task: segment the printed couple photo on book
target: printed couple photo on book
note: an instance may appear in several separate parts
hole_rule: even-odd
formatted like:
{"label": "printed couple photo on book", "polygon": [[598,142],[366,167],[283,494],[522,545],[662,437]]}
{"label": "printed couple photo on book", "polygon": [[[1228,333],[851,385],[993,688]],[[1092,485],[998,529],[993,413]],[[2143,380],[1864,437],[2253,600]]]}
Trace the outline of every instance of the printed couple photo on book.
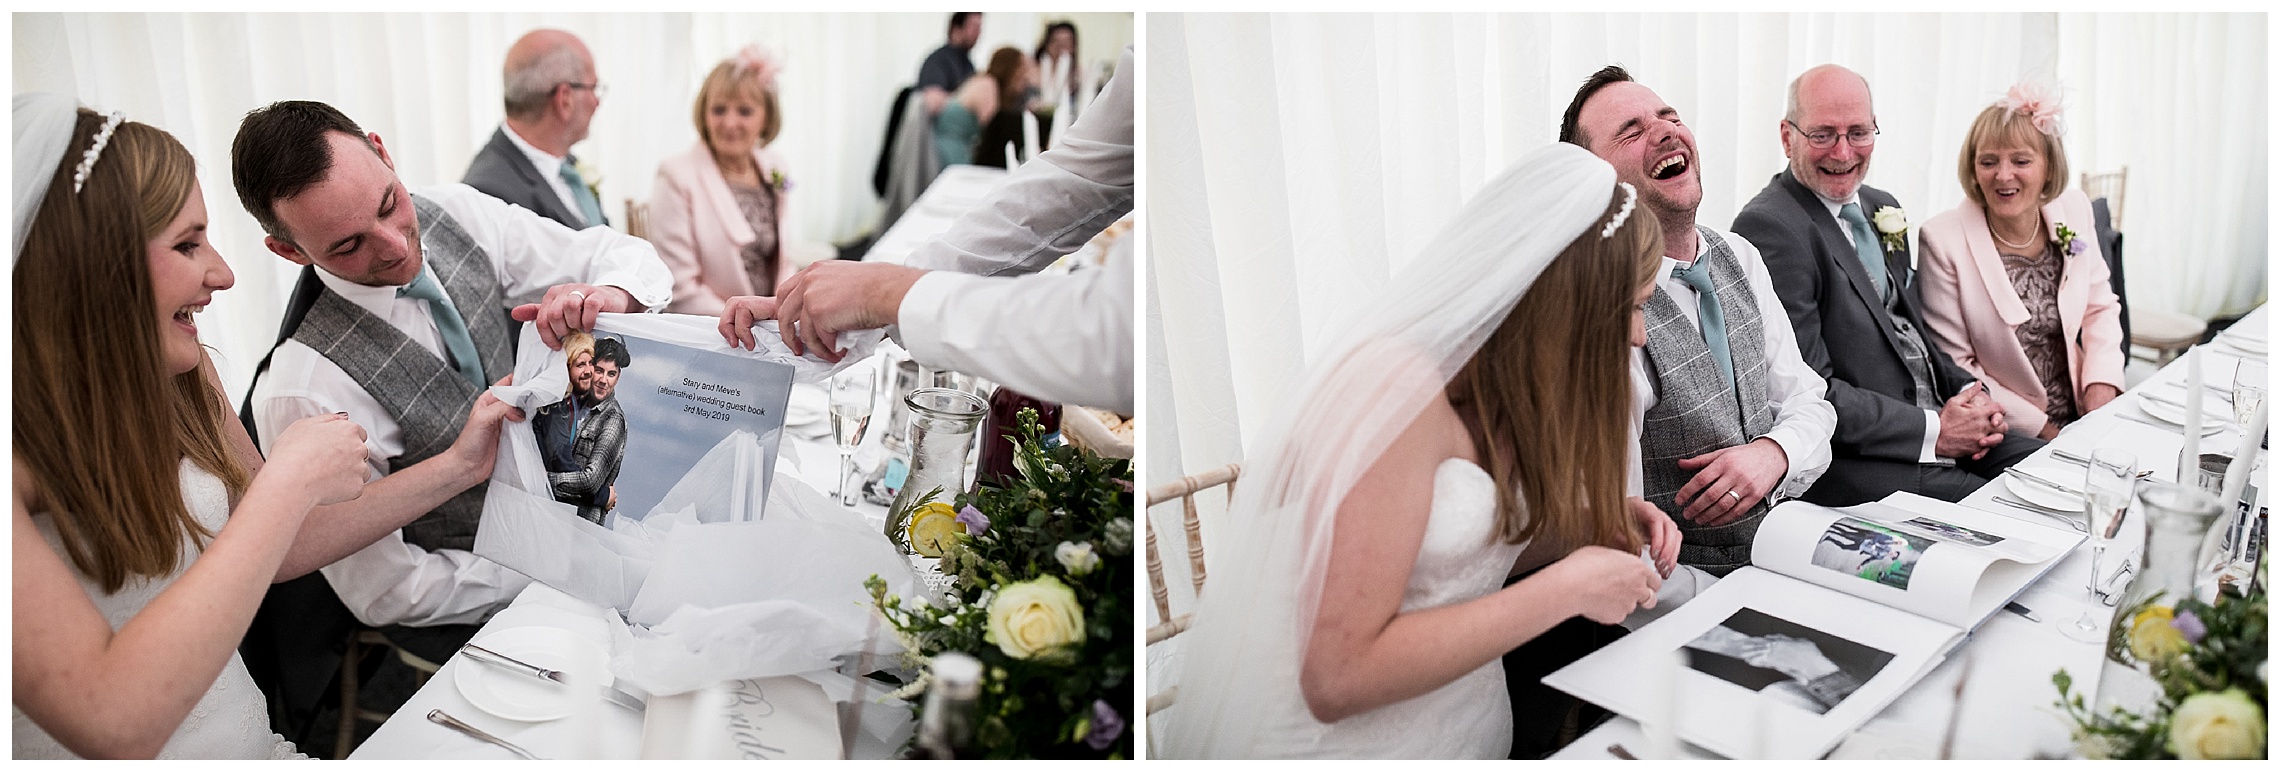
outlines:
{"label": "printed couple photo on book", "polygon": [[[580,331],[564,338],[562,353],[570,383],[559,401],[539,407],[530,419],[553,499],[576,507],[576,516],[609,529],[622,516],[641,522],[654,515],[687,513],[699,521],[715,521],[695,505],[693,488],[669,511],[652,511],[680,484],[764,484],[773,456],[790,392],[791,368],[627,335],[595,336]],[[708,472],[701,480],[690,473],[701,467]],[[738,454],[761,447],[771,452]],[[638,444],[641,453],[631,455],[627,449]]]}

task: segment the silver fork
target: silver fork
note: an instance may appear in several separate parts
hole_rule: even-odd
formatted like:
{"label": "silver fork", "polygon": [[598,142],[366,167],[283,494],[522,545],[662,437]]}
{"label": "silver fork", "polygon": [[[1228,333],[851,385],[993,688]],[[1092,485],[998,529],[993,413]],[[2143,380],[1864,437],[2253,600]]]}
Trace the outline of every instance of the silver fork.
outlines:
{"label": "silver fork", "polygon": [[474,727],[439,709],[433,709],[427,715],[427,720],[454,730],[474,739],[501,747],[524,759],[531,760],[544,760],[525,749]]}

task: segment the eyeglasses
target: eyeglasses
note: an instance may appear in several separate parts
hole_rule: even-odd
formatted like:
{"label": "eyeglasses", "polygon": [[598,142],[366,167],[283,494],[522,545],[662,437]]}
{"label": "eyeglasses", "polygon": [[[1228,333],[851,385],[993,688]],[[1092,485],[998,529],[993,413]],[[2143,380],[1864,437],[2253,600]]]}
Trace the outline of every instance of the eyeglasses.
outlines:
{"label": "eyeglasses", "polygon": [[590,83],[566,82],[559,84],[575,90],[592,90],[597,100],[605,97],[608,89],[606,84],[597,81]]}
{"label": "eyeglasses", "polygon": [[1784,120],[1786,124],[1802,135],[1811,147],[1822,149],[1833,147],[1840,136],[1854,147],[1865,147],[1874,144],[1876,135],[1880,133],[1880,128],[1856,128],[1846,132],[1820,131],[1808,132],[1794,122]]}

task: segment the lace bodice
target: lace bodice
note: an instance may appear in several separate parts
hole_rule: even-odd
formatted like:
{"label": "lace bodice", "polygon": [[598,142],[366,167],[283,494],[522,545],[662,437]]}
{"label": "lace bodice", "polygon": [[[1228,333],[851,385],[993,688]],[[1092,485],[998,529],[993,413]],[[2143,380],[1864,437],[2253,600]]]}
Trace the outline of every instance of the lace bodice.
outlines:
{"label": "lace bodice", "polygon": [[[1376,709],[1327,726],[1316,753],[1322,757],[1433,758],[1505,758],[1511,743],[1512,715],[1501,662],[1493,660],[1433,692]],[[1427,530],[1403,598],[1402,612],[1417,611],[1475,599],[1499,590],[1510,568],[1525,546],[1496,541],[1495,484],[1486,471],[1464,459],[1450,458],[1437,467]]]}
{"label": "lace bodice", "polygon": [[[227,664],[160,752],[160,759],[301,758],[292,744],[270,730],[265,699],[238,655],[233,652]],[[185,559],[172,576],[128,581],[117,593],[107,594],[87,576],[78,578],[100,612],[116,631],[168,587],[192,562]],[[192,516],[210,530],[219,532],[229,516],[228,492],[221,480],[185,460],[179,471],[182,493]],[[15,758],[73,758],[77,757],[17,709],[13,711],[13,754]],[[33,519],[44,539],[62,555],[61,540],[49,515],[37,514]],[[182,553],[194,558],[200,550],[186,538]]]}

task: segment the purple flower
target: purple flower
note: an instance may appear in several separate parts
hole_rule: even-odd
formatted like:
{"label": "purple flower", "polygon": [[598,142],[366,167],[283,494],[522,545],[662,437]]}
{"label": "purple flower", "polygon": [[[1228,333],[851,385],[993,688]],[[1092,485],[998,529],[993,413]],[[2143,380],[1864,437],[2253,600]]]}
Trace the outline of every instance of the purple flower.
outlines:
{"label": "purple flower", "polygon": [[1093,706],[1093,717],[1091,731],[1085,739],[1086,744],[1096,750],[1107,750],[1121,735],[1125,727],[1124,721],[1115,709],[1103,700],[1096,700]]}
{"label": "purple flower", "polygon": [[2197,644],[2207,633],[2205,624],[2190,610],[2179,611],[2170,622],[2171,626],[2180,632],[2189,644]]}
{"label": "purple flower", "polygon": [[978,536],[989,529],[991,522],[988,517],[971,505],[966,505],[955,518],[955,522],[965,525],[968,536]]}
{"label": "purple flower", "polygon": [[2084,253],[2088,247],[2088,243],[2083,238],[2077,237],[2068,242],[2067,247],[2067,255],[2078,255]]}

